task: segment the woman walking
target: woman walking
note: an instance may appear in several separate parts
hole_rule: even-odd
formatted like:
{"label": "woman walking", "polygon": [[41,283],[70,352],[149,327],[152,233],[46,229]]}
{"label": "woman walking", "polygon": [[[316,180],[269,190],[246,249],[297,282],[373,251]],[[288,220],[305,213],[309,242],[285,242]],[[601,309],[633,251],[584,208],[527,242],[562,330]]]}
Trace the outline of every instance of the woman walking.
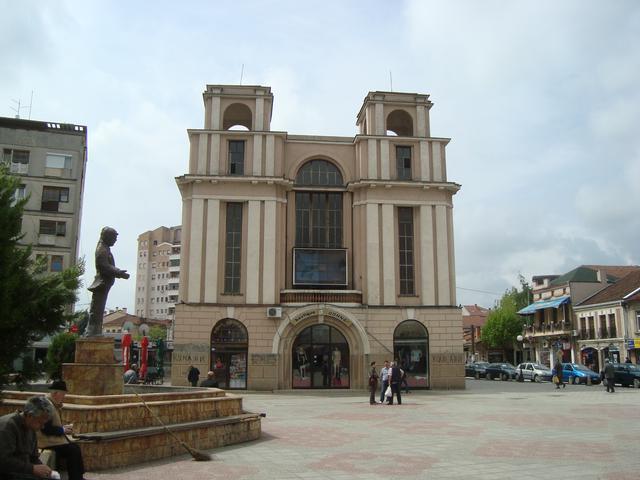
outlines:
{"label": "woman walking", "polygon": [[378,383],[378,374],[375,367],[376,363],[374,360],[370,364],[369,380],[370,402],[371,405],[377,404],[375,397],[377,389]]}

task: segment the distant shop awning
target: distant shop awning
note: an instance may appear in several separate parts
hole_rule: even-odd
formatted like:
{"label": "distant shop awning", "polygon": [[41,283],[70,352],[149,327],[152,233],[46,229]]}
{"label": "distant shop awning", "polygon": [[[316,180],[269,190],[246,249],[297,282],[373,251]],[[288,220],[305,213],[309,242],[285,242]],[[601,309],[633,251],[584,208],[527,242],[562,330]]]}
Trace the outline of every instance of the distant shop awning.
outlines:
{"label": "distant shop awning", "polygon": [[533,314],[535,311],[548,308],[557,308],[562,305],[570,302],[570,296],[564,296],[560,297],[554,298],[547,300],[535,302],[531,304],[517,312],[518,314],[522,315],[526,315]]}

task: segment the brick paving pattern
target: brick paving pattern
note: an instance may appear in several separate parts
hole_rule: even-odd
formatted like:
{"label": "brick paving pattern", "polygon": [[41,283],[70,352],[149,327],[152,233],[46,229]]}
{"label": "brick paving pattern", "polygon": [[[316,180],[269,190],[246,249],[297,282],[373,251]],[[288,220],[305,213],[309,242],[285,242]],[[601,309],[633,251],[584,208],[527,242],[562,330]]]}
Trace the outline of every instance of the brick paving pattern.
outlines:
{"label": "brick paving pattern", "polygon": [[640,479],[640,456],[637,452],[640,441],[640,390],[621,388],[608,395],[601,386],[570,386],[559,392],[549,384],[467,380],[467,390],[462,392],[413,392],[403,397],[403,406],[369,405],[367,392],[319,392],[245,393],[244,400],[245,409],[268,414],[262,421],[262,438],[258,441],[211,451],[215,459],[211,462],[195,462],[187,455],[124,469],[91,473],[86,477],[98,480],[151,479],[166,478],[243,480],[266,479],[532,479]]}

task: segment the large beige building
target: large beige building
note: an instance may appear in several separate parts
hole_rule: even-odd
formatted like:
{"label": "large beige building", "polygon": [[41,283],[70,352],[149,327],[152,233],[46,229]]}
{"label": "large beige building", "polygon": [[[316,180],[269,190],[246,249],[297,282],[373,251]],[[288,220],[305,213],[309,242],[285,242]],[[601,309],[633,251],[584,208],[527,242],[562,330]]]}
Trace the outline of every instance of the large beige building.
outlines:
{"label": "large beige building", "polygon": [[181,226],[169,227],[164,226],[142,233],[138,238],[135,307],[135,315],[142,318],[169,320],[174,319],[175,305],[178,301],[180,265],[181,233]]}
{"label": "large beige building", "polygon": [[78,254],[82,203],[87,157],[87,130],[85,126],[0,117],[0,145],[4,163],[8,165],[10,172],[21,177],[21,184],[16,194],[17,198],[29,197],[24,209],[21,244],[32,245],[33,255],[46,257],[49,271],[58,272],[76,263]]}
{"label": "large beige building", "polygon": [[274,99],[269,86],[208,85],[204,94],[204,128],[189,130],[190,148],[188,172],[176,179],[183,201],[180,302],[176,307],[172,384],[184,386],[190,363],[202,371],[214,370],[222,387],[239,389],[366,388],[369,362],[398,358],[414,388],[464,388],[462,318],[456,301],[452,198],[461,186],[448,180],[445,149],[450,139],[431,137],[429,116],[432,105],[427,94],[370,91],[355,118],[359,133],[354,137],[291,135],[269,129]]}

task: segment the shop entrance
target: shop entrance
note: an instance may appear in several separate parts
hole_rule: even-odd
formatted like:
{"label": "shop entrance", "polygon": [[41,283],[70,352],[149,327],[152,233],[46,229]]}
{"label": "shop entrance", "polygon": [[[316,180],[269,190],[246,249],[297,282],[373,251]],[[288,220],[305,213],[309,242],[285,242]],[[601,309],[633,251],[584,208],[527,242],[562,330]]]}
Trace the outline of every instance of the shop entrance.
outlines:
{"label": "shop entrance", "polygon": [[239,321],[227,318],[218,322],[212,330],[211,339],[211,351],[210,364],[219,388],[228,389],[247,389],[247,368],[248,336],[246,328]]}
{"label": "shop entrance", "polygon": [[350,381],[349,362],[349,346],[343,334],[337,328],[327,325],[322,324],[311,326],[305,329],[299,334],[294,342],[292,350],[292,388],[349,388]]}

